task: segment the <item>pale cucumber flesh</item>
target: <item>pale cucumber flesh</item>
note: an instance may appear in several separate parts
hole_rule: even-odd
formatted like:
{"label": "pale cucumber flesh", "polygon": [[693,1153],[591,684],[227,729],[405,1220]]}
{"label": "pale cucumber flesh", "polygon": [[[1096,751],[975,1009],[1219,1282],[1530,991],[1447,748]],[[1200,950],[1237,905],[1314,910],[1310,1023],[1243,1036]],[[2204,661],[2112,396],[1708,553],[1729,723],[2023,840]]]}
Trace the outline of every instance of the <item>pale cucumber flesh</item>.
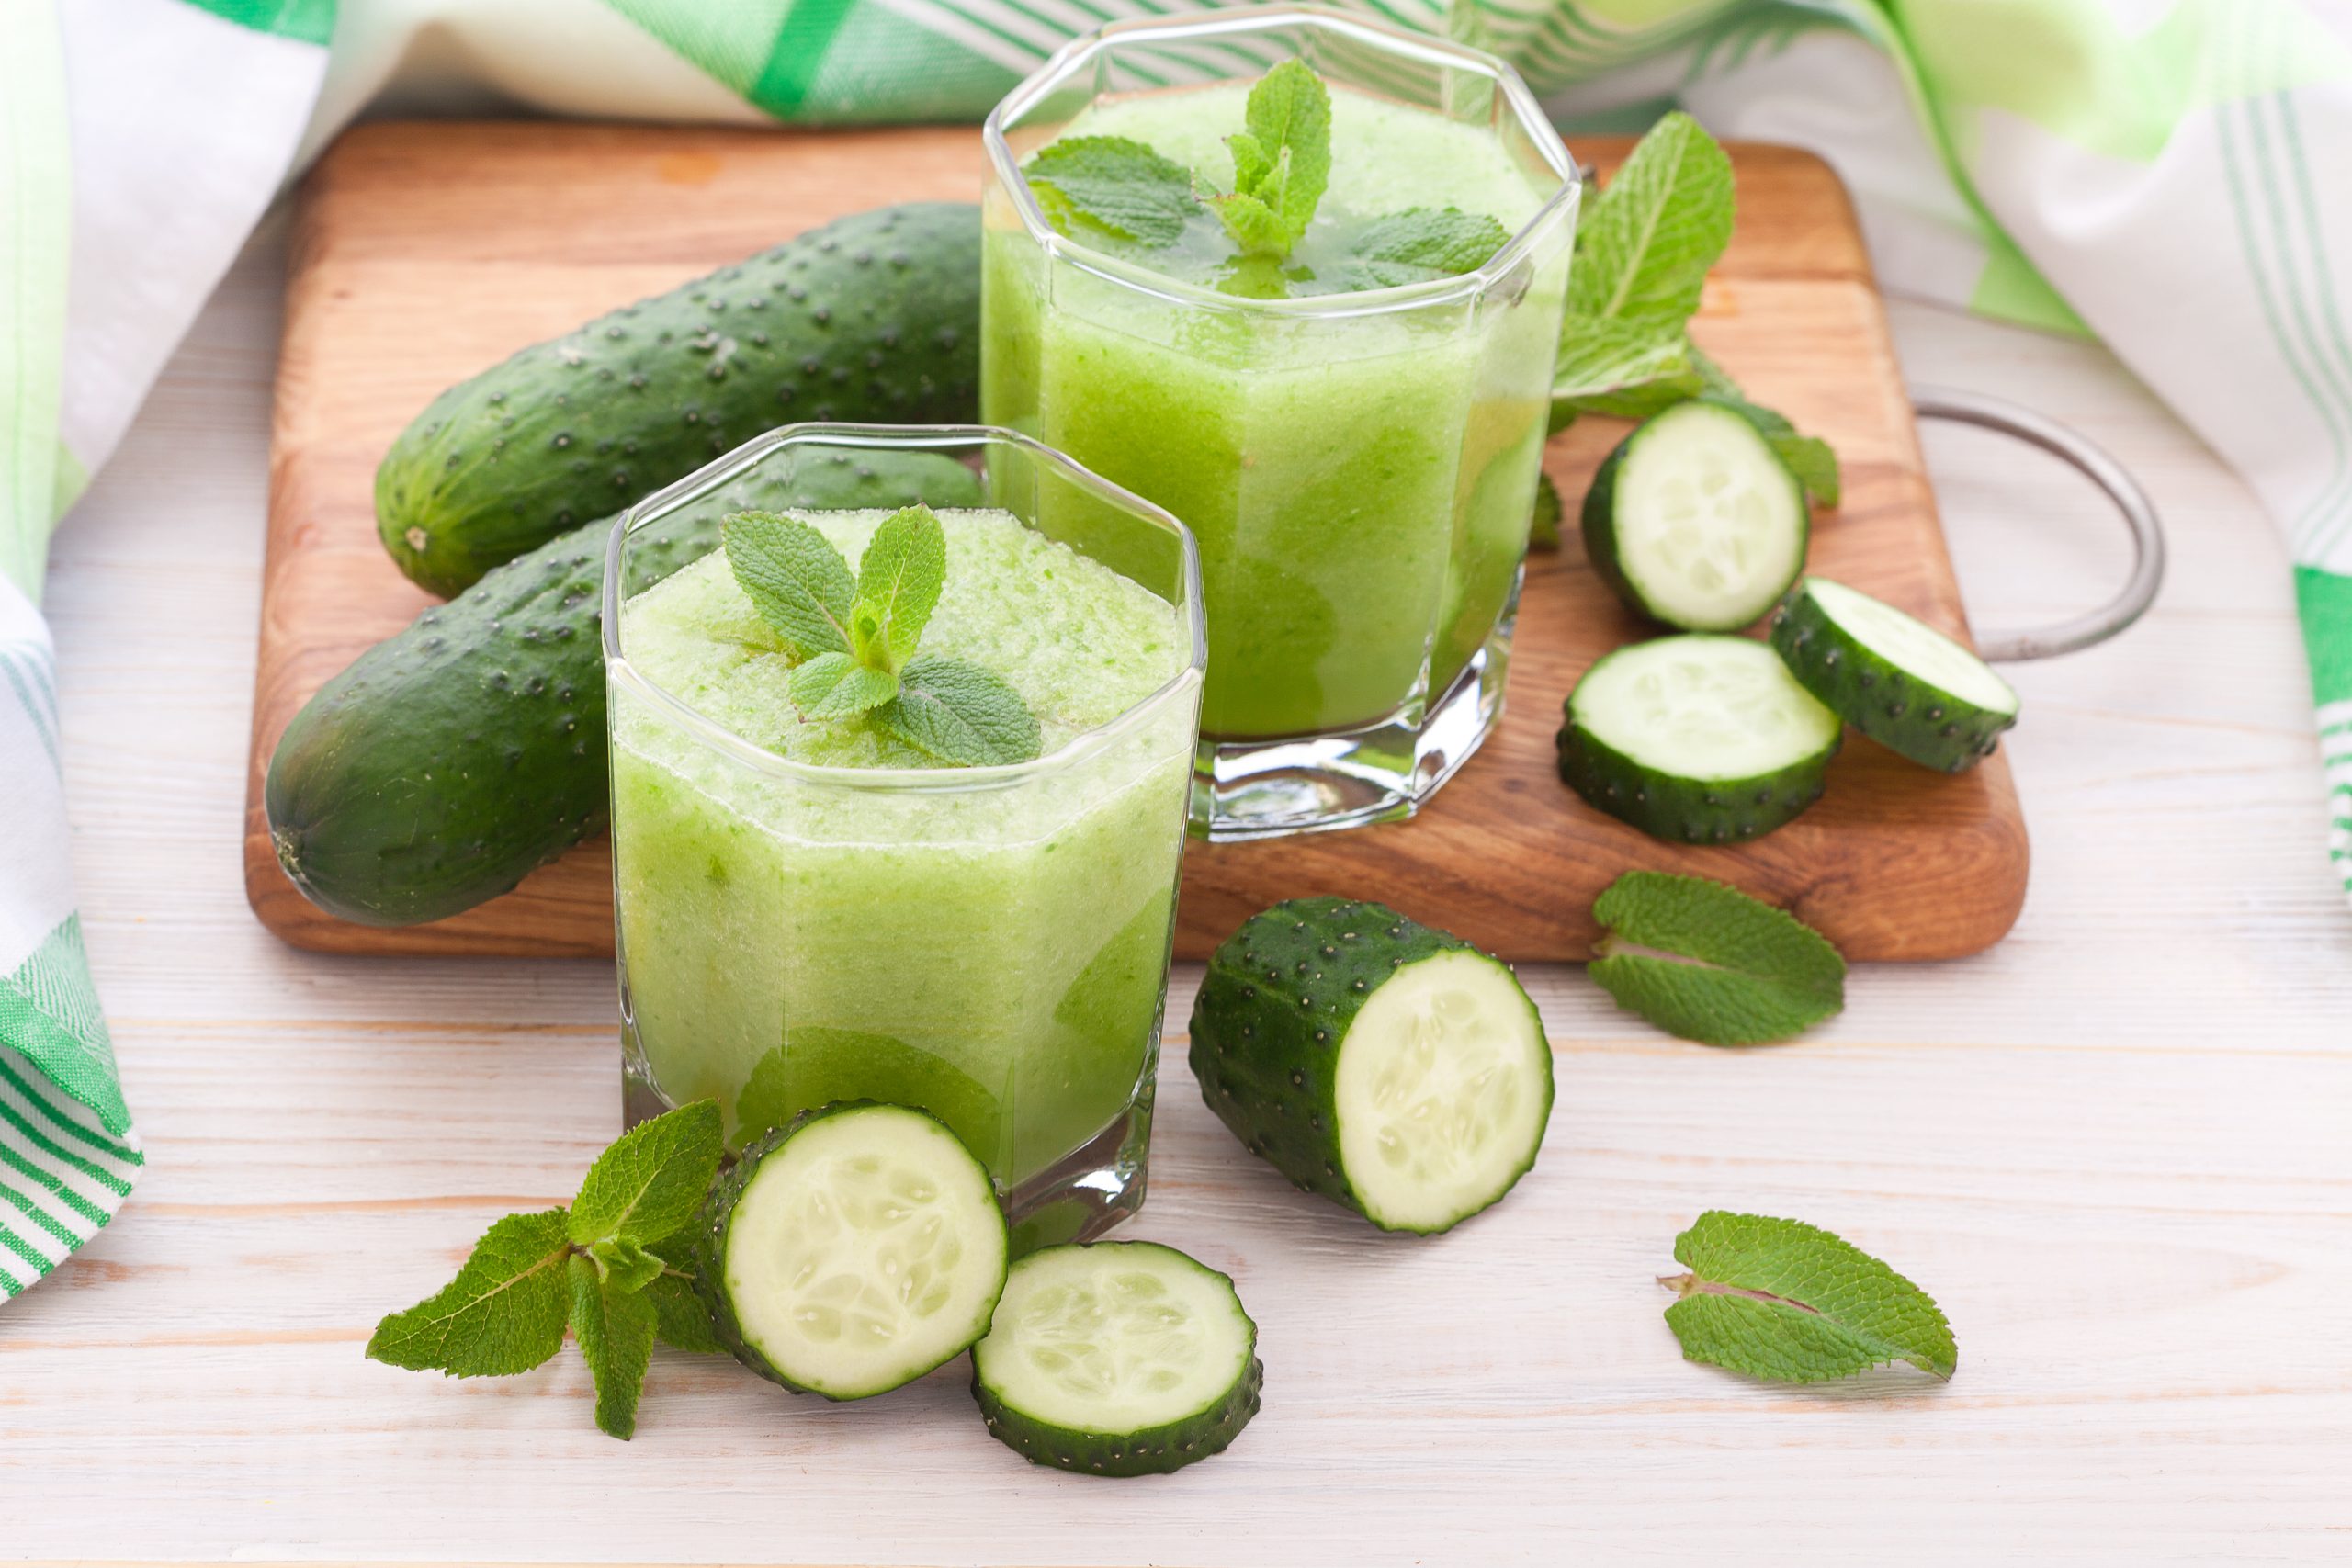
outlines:
{"label": "pale cucumber flesh", "polygon": [[1836,742],[1840,720],[1792,678],[1776,653],[1766,644],[1731,637],[1686,636],[1661,638],[1621,649],[1593,667],[1573,691],[1570,710],[1575,723],[1623,755],[1660,773],[1694,781],[1755,778],[1815,757]]}
{"label": "pale cucumber flesh", "polygon": [[722,1263],[723,1287],[743,1340],[795,1385],[835,1398],[855,1398],[897,1387],[948,1359],[984,1333],[1007,1269],[1003,1217],[986,1170],[944,1125],[916,1111],[876,1105],[848,1109],[809,1122],[763,1159],[731,1210]]}
{"label": "pale cucumber flesh", "polygon": [[1335,1100],[1342,1166],[1365,1214],[1385,1226],[1422,1231],[1442,1228],[1490,1204],[1527,1169],[1542,1140],[1550,1106],[1549,1048],[1533,1009],[1506,965],[1473,950],[1438,953],[1400,968],[1369,998],[1348,1029],[1336,1073]]}
{"label": "pale cucumber flesh", "polygon": [[1148,1242],[1049,1247],[1022,1259],[1011,1271],[989,1333],[974,1350],[975,1375],[1002,1404],[1028,1420],[1074,1434],[1116,1437],[1170,1427],[1217,1409],[1249,1373],[1254,1352],[1254,1330],[1227,1279],[1173,1249]]}
{"label": "pale cucumber flesh", "polygon": [[1802,488],[1755,428],[1737,412],[1691,401],[1660,414],[1638,434],[1616,479],[1611,524],[1615,532],[1619,569],[1657,618],[1690,629],[1725,630],[1746,625],[1761,615],[1794,579],[1802,565],[1808,539],[1808,517]]}

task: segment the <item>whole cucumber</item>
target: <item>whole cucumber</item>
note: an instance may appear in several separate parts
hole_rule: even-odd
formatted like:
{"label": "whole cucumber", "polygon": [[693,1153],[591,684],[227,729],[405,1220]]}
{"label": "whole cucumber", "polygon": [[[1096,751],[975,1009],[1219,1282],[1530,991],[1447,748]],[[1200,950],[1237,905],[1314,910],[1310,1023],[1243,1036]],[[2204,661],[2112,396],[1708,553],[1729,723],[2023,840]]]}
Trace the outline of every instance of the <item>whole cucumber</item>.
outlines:
{"label": "whole cucumber", "polygon": [[[432,607],[326,683],[295,716],[274,750],[264,800],[277,860],[297,888],[328,913],[369,925],[409,925],[452,916],[502,894],[603,824],[607,806],[605,676],[601,635],[601,589],[611,518],[574,530],[498,569],[448,604]],[[972,471],[940,453],[842,450],[787,479],[752,474],[654,525],[633,541],[626,591],[633,593],[716,548],[723,517],[743,510],[978,505],[981,489]]]}
{"label": "whole cucumber", "polygon": [[444,598],[466,589],[489,570],[594,519],[612,514],[774,425],[813,420],[907,423],[969,422],[977,417],[979,264],[978,209],[968,204],[922,202],[852,215],[669,292],[613,311],[561,337],[534,345],[439,395],[397,439],[377,471],[376,505],[381,541],[406,576]]}

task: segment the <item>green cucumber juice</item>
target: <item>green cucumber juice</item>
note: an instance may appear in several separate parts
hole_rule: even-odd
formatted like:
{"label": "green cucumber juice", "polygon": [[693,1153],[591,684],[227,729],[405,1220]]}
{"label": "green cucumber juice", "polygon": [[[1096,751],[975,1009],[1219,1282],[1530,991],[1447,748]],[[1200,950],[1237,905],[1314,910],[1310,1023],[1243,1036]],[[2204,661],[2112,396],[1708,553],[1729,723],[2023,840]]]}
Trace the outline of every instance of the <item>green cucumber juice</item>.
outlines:
{"label": "green cucumber juice", "polygon": [[[618,918],[629,1027],[653,1082],[671,1103],[714,1097],[725,1111],[731,1143],[800,1109],[854,1097],[919,1105],[945,1120],[1008,1187],[1050,1166],[1125,1113],[1152,1068],[1159,1023],[1193,743],[1190,699],[1136,706],[1183,671],[1192,648],[1180,611],[1128,579],[996,512],[944,512],[947,574],[922,652],[965,659],[1001,674],[1042,721],[1045,755],[1007,784],[978,788],[863,717],[803,719],[786,691],[794,663],[716,553],[627,602],[621,621],[623,657],[636,675],[763,752],[831,772],[812,774],[729,753],[630,681],[614,682],[613,828]],[[800,513],[854,562],[885,512]]]}
{"label": "green cucumber juice", "polygon": [[[1324,733],[1369,725],[1436,698],[1484,645],[1515,592],[1537,480],[1567,265],[1565,245],[1521,285],[1450,305],[1322,318],[1158,294],[1044,255],[1001,188],[989,195],[984,241],[982,417],[1029,433],[1169,510],[1195,532],[1203,561],[1209,650],[1203,734],[1238,739]],[[1415,207],[1454,207],[1521,230],[1558,189],[1551,170],[1521,166],[1490,130],[1333,85],[1331,184],[1277,287],[1294,299],[1339,291],[1351,238],[1371,219]],[[1131,137],[1227,188],[1234,172],[1223,139],[1243,127],[1247,83],[1096,102],[1058,134]],[[1233,279],[1232,245],[1204,209],[1172,245],[1147,246],[1088,230],[1082,244],[1181,282],[1212,289]]]}

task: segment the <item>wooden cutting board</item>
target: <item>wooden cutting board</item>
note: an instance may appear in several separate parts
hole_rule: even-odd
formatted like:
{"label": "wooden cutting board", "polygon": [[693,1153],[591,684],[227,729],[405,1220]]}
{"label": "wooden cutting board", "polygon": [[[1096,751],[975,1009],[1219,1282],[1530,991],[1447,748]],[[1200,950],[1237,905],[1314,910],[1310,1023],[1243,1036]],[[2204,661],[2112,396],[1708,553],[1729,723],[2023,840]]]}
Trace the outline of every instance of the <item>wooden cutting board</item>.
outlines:
{"label": "wooden cutting board", "polygon": [[[323,682],[429,603],[381,553],[372,514],[372,471],[395,435],[433,394],[520,347],[851,211],[903,199],[978,199],[983,174],[973,129],[805,133],[510,123],[383,123],[347,133],[308,176],[299,198],[277,404],[244,859],[248,897],[263,923],[296,946],[343,953],[594,956],[612,953],[609,854],[603,841],[584,845],[498,900],[434,926],[385,931],[343,922],[311,907],[277,869],[260,803],[268,756],[289,718]],[[1415,820],[1351,831],[1187,850],[1178,955],[1201,958],[1252,911],[1281,897],[1331,892],[1377,898],[1515,960],[1584,959],[1594,897],[1624,869],[1648,867],[1713,875],[1790,908],[1859,960],[1929,960],[1981,951],[2010,929],[2027,886],[2027,833],[2005,757],[1947,779],[1850,737],[1822,803],[1787,829],[1736,849],[1667,846],[1586,807],[1556,780],[1553,742],[1565,694],[1594,658],[1652,629],[1624,613],[1586,567],[1575,539],[1530,561],[1503,723],[1480,752]],[[1695,335],[1758,399],[1833,442],[1845,466],[1844,506],[1815,522],[1812,565],[1963,636],[1964,617],[1884,317],[1849,200],[1825,164],[1793,149],[1736,146],[1738,234],[1709,286]],[[1553,443],[1545,464],[1572,507],[1623,425],[1589,419]],[[1606,174],[1630,143],[1596,137],[1575,149]]]}

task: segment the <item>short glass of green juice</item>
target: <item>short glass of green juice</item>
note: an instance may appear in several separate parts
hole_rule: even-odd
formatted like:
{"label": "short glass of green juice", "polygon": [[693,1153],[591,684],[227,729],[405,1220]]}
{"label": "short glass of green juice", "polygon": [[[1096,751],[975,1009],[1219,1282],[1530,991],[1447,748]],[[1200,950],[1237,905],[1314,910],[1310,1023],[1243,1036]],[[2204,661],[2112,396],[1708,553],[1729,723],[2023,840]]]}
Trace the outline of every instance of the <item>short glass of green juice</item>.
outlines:
{"label": "short glass of green juice", "polygon": [[[1516,72],[1483,52],[1322,9],[1255,6],[1109,26],[1059,52],[995,108],[983,131],[992,176],[984,205],[982,418],[1034,435],[1180,517],[1200,541],[1209,644],[1193,826],[1212,839],[1250,838],[1409,816],[1459,768],[1498,721],[1549,411],[1579,189],[1575,164]],[[1136,141],[1187,169],[1205,194],[1236,188],[1229,137],[1243,130],[1252,80],[1296,58],[1329,87],[1329,184],[1277,281],[1237,264],[1235,243],[1205,204],[1185,220],[1180,238],[1142,240],[1043,206],[1023,165],[1064,136]],[[1417,208],[1487,216],[1510,238],[1475,270],[1378,288],[1346,264],[1378,219]]]}
{"label": "short glass of green juice", "polygon": [[[605,583],[616,897],[627,1107],[631,1121],[695,1100],[717,1100],[733,1148],[808,1108],[854,1098],[916,1105],[946,1122],[991,1169],[1024,1246],[1091,1235],[1142,1201],[1152,1099],[1205,653],[1196,546],[1173,518],[1023,435],[981,427],[806,425],[774,431],[632,509],[614,529]],[[790,690],[798,658],[744,591],[715,519],[745,497],[815,528],[852,569],[891,509],[822,512],[791,505],[796,493],[838,494],[822,469],[887,451],[899,500],[931,505],[944,540],[944,581],[916,651],[982,665],[1011,686],[1040,728],[1034,761],[953,766],[910,744],[874,713],[810,717]]]}

